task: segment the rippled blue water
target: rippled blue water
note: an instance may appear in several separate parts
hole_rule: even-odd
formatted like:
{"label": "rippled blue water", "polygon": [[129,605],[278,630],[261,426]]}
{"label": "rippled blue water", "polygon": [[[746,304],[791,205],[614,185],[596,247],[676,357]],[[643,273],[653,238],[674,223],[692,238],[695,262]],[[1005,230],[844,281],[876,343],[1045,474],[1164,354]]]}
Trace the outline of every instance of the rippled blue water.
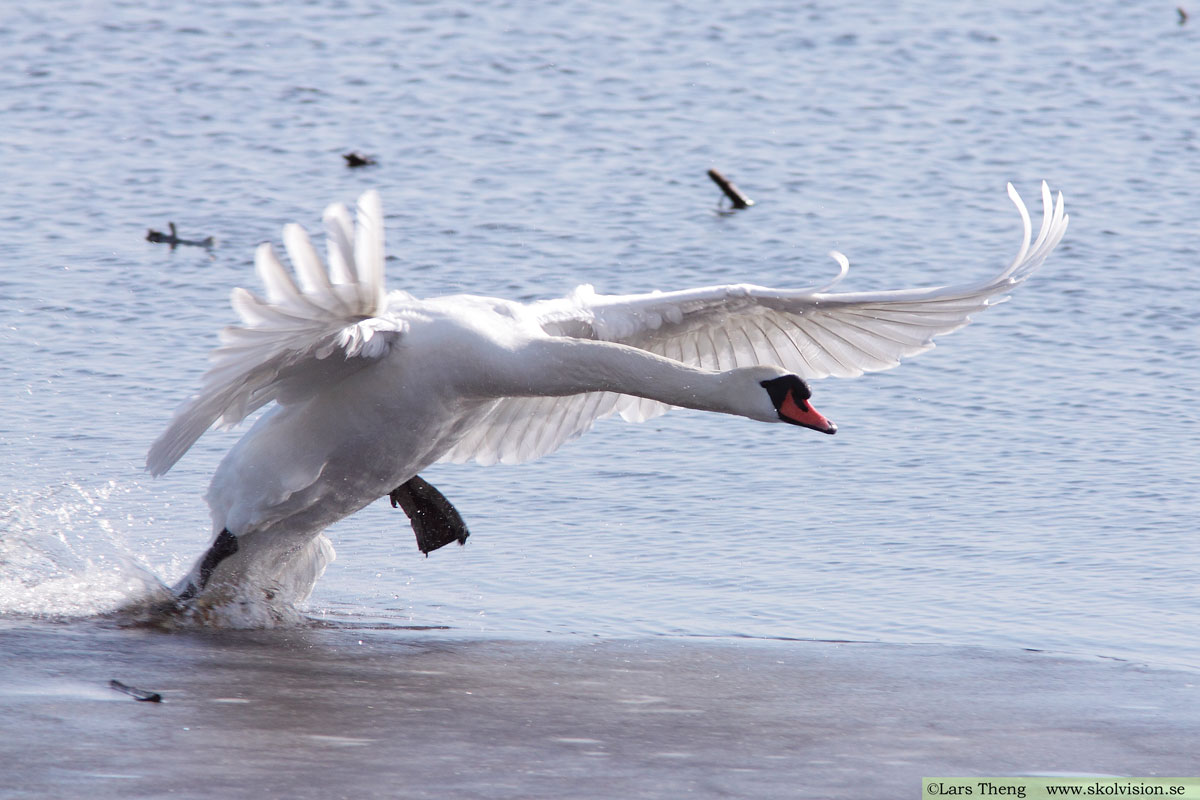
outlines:
{"label": "rippled blue water", "polygon": [[[828,249],[845,251],[854,265],[845,289],[894,288],[979,278],[1010,260],[1020,225],[1003,192],[1009,179],[1033,202],[1040,178],[1065,191],[1073,225],[1056,255],[1013,299],[894,372],[816,385],[817,406],[842,426],[837,438],[682,411],[638,427],[610,421],[543,462],[519,467],[438,467],[426,475],[459,506],[474,534],[468,545],[421,558],[402,517],[382,502],[331,530],[339,555],[310,602],[312,614],[437,624],[506,635],[537,633],[731,635],[1024,646],[1197,666],[1198,391],[1200,238],[1196,215],[1200,27],[1155,4],[842,3],[527,4],[237,3],[46,3],[0,12],[0,186],[0,362],[3,372],[0,556],[0,610],[9,613],[89,613],[134,590],[139,568],[170,580],[182,573],[210,536],[202,490],[237,432],[210,434],[163,480],[142,473],[143,454],[179,402],[196,387],[234,285],[252,285],[251,250],[293,219],[317,229],[323,205],[378,187],[388,216],[390,284],[423,295],[467,290],[524,299],[562,294],[585,280],[610,293],[732,281],[808,286],[833,274]],[[759,202],[752,210],[723,216],[704,170],[718,166]],[[142,239],[171,220],[185,237],[216,236],[215,249],[169,248]],[[353,149],[375,155],[378,166],[349,171],[339,155]]]}

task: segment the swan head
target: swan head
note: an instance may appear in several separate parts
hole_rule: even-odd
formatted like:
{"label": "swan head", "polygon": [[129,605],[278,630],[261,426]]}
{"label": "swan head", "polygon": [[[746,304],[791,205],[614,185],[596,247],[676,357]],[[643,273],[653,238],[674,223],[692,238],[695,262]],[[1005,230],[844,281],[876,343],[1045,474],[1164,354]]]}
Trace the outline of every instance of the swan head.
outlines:
{"label": "swan head", "polygon": [[780,376],[759,381],[759,385],[766,391],[778,420],[784,422],[812,429],[827,434],[836,434],[837,426],[813,408],[810,402],[811,390],[803,379],[794,374],[784,374]]}

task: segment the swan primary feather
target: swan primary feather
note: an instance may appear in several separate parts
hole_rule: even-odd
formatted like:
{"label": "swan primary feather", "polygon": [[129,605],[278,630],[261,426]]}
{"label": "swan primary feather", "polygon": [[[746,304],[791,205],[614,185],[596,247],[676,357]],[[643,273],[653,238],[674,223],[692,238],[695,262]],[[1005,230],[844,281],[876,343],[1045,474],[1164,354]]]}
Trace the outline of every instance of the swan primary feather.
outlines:
{"label": "swan primary feather", "polygon": [[258,247],[254,264],[266,297],[235,288],[231,301],[241,323],[224,329],[199,393],[182,406],[148,453],[147,469],[162,475],[214,424],[230,426],[270,403],[274,404],[220,462],[207,496],[213,517],[214,545],[176,589],[189,602],[208,596],[213,604],[257,593],[293,601],[305,597],[333,554],[323,528],[385,495],[403,504],[424,551],[467,536],[454,507],[416,474],[436,461],[521,462],[545,456],[610,414],[640,422],[678,405],[834,431],[808,404],[804,380],[886,369],[933,346],[933,337],[955,330],[1029,276],[1058,244],[1068,225],[1060,193],[1056,202],[1042,183],[1043,220],[1036,240],[1025,205],[1010,183],[1007,190],[1023,221],[1023,243],[1011,264],[992,278],[955,286],[875,292],[831,293],[848,268],[846,257],[832,252],[841,270],[832,283],[807,289],[775,289],[743,284],[609,297],[583,285],[566,297],[525,304],[467,294],[422,300],[384,287],[384,221],[379,194],[368,190],[358,201],[356,226],[341,204],[326,209],[327,266],[300,225],[286,225],[282,237],[296,277],[289,274],[268,243]]}

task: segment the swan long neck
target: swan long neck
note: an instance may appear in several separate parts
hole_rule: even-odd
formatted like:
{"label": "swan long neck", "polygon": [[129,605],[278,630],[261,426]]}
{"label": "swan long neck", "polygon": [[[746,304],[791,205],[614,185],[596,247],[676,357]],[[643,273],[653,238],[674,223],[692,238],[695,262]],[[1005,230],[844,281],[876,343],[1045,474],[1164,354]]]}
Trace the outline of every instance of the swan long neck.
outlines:
{"label": "swan long neck", "polygon": [[531,341],[513,352],[510,368],[493,375],[492,389],[498,394],[509,396],[562,396],[601,391],[618,392],[694,409],[746,415],[747,411],[730,390],[729,373],[697,369],[640,349],[616,343],[566,338],[551,338]]}

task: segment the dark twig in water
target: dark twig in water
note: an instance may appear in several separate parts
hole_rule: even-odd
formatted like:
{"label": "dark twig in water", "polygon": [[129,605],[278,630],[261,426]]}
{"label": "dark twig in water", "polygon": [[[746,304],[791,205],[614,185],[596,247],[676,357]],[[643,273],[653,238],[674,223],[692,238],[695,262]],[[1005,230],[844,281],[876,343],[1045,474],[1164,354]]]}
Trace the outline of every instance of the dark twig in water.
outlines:
{"label": "dark twig in water", "polygon": [[162,698],[161,694],[138,689],[123,683],[115,679],[111,679],[109,684],[111,688],[134,697],[137,701],[158,703],[162,702]]}
{"label": "dark twig in water", "polygon": [[707,172],[708,176],[718,185],[731,202],[733,208],[738,209],[745,208],[754,205],[754,201],[745,196],[736,186],[729,181],[716,169],[709,169]]}
{"label": "dark twig in water", "polygon": [[378,162],[371,156],[354,151],[343,155],[348,167],[353,168],[375,165]]}
{"label": "dark twig in water", "polygon": [[178,238],[175,223],[169,222],[170,233],[166,234],[149,228],[146,238],[147,241],[155,243],[165,243],[169,244],[172,250],[179,245],[194,246],[208,248],[212,248],[216,242],[213,237],[209,236],[201,240],[191,240]]}

